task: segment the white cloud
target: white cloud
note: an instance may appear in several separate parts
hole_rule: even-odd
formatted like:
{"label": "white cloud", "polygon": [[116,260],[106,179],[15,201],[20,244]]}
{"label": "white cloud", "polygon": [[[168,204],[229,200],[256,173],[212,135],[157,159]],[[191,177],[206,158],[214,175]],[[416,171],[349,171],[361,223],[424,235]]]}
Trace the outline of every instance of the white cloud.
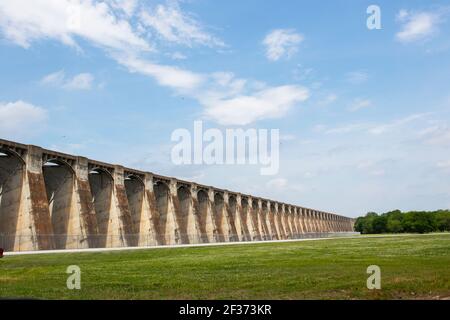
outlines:
{"label": "white cloud", "polygon": [[368,73],[364,71],[354,71],[346,74],[346,81],[352,84],[361,84],[367,81],[369,77]]}
{"label": "white cloud", "polygon": [[138,0],[109,0],[109,3],[110,1],[112,7],[121,10],[126,16],[131,17],[135,12],[138,6]]}
{"label": "white cloud", "polygon": [[292,29],[277,29],[272,31],[264,38],[263,43],[266,48],[266,56],[269,60],[276,61],[283,57],[289,58],[298,51],[298,47],[300,43],[305,39],[301,34],[297,33]]}
{"label": "white cloud", "polygon": [[53,73],[48,75],[43,78],[40,82],[41,84],[46,85],[56,86],[71,90],[87,90],[91,89],[94,80],[94,76],[89,73],[82,73],[78,74],[71,78],[67,78],[64,71],[62,70]]}
{"label": "white cloud", "polygon": [[159,84],[165,86],[182,91],[190,91],[195,89],[201,85],[204,80],[202,75],[175,67],[157,64],[138,58],[131,56],[126,56],[124,57],[118,57],[117,60],[124,66],[128,67],[131,72],[136,72],[150,76],[156,79]]}
{"label": "white cloud", "polygon": [[439,13],[427,12],[410,12],[406,10],[402,9],[397,15],[397,19],[402,25],[401,29],[396,35],[397,40],[404,43],[407,43],[426,39],[433,35],[437,30],[437,26],[441,20]]}
{"label": "white cloud", "polygon": [[[144,36],[155,30],[167,41],[190,46],[196,44],[211,46],[223,46],[222,42],[204,31],[199,22],[181,11],[176,1],[167,6],[159,5],[154,12],[138,10],[135,2],[120,5],[118,1],[99,2],[91,0],[35,0],[31,6],[26,0],[0,1],[0,28],[8,39],[26,48],[36,41],[49,39],[58,41],[81,50],[76,42],[79,38],[105,50],[106,54],[131,72],[139,73],[155,79],[158,84],[172,89],[177,94],[182,94],[199,102],[204,108],[204,114],[211,119],[222,124],[248,124],[258,120],[281,117],[295,104],[306,100],[309,96],[308,89],[294,85],[270,86],[261,82],[237,78],[231,72],[215,72],[208,74],[197,73],[174,66],[159,64],[142,57],[146,52],[154,49]],[[89,89],[94,79],[92,75],[86,73],[67,78],[63,70],[42,78],[43,84],[60,86],[69,89]],[[289,30],[280,30],[270,37],[268,42],[274,45],[275,55],[290,55],[303,37]],[[128,16],[138,16],[137,11],[142,22]]]}
{"label": "white cloud", "polygon": [[190,47],[196,44],[208,46],[212,47],[216,46],[221,47],[225,45],[221,40],[203,30],[203,28],[199,22],[187,14],[182,12],[176,2],[172,2],[167,5],[158,4],[153,10],[145,10],[141,12],[140,17],[141,22],[146,26],[151,27],[157,32],[157,34],[165,40]]}
{"label": "white cloud", "polygon": [[67,45],[78,47],[76,40],[78,36],[98,46],[112,50],[128,51],[133,50],[148,51],[152,48],[147,41],[136,34],[127,20],[117,18],[111,8],[105,3],[101,3],[90,0],[60,0],[56,1],[46,0],[34,0],[32,6],[28,0],[0,1],[0,25],[6,38],[26,48],[34,41],[48,38],[58,40]]}
{"label": "white cloud", "polygon": [[65,84],[65,87],[69,89],[78,90],[86,90],[91,88],[94,77],[89,73],[82,73],[75,76]]}
{"label": "white cloud", "polygon": [[404,125],[416,120],[421,119],[426,116],[430,114],[428,113],[422,113],[420,114],[413,114],[409,116],[396,120],[386,124],[377,125],[370,128],[368,132],[372,134],[377,135],[383,134],[399,128],[403,126]]}
{"label": "white cloud", "polygon": [[298,86],[280,86],[266,89],[254,93],[250,95],[239,95],[231,98],[209,101],[206,102],[206,115],[223,125],[246,125],[258,120],[270,118],[278,118],[286,114],[289,109],[297,103],[305,101],[309,98],[309,92],[306,88]]}
{"label": "white cloud", "polygon": [[0,102],[0,136],[7,137],[12,139],[32,135],[44,127],[48,117],[46,110],[42,108],[20,100],[20,101],[4,103]]}
{"label": "white cloud", "polygon": [[370,107],[372,104],[372,102],[368,99],[357,98],[353,100],[348,109],[349,111],[354,112],[364,108]]}

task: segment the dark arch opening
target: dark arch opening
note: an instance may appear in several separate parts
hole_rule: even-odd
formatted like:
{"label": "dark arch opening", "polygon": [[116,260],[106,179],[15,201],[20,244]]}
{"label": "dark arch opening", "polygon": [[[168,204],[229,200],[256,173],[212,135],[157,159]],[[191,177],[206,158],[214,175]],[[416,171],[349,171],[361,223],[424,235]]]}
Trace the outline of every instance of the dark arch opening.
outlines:
{"label": "dark arch opening", "polygon": [[132,228],[133,235],[130,240],[133,245],[139,245],[139,239],[142,232],[142,237],[145,238],[146,234],[146,230],[143,230],[141,227],[143,208],[144,201],[145,187],[144,183],[141,178],[132,174],[125,177],[124,183],[131,216]]}
{"label": "dark arch opening", "polygon": [[77,226],[71,223],[71,215],[72,201],[74,186],[74,172],[72,167],[64,161],[57,159],[51,159],[43,164],[43,173],[49,207],[50,214],[54,236],[54,241],[56,249],[75,248],[77,247],[77,241],[76,236],[78,231]]}
{"label": "dark arch opening", "polygon": [[112,201],[113,185],[113,179],[110,173],[104,169],[96,168],[89,172],[89,181],[97,220],[99,236],[98,237],[98,243],[99,247],[107,247],[107,239],[114,240],[111,238],[120,236],[116,234],[111,234],[112,237],[108,237],[110,225],[110,213]]}
{"label": "dark arch opening", "polygon": [[188,222],[189,210],[191,203],[191,194],[189,189],[185,186],[181,186],[177,189],[177,193],[179,205],[179,210],[176,210],[179,229],[178,232],[179,240],[182,244],[186,244],[190,242],[188,232]]}
{"label": "dark arch opening", "polygon": [[230,195],[228,199],[228,213],[230,225],[231,230],[229,235],[230,241],[239,241],[239,238],[237,233],[236,222],[236,217],[237,203],[236,196],[234,195]]}
{"label": "dark arch opening", "polygon": [[203,243],[205,243],[209,242],[209,236],[208,231],[213,231],[213,229],[210,225],[208,228],[207,218],[208,208],[208,196],[207,192],[203,190],[199,190],[197,193],[198,207],[198,214],[197,212],[198,218],[200,238]]}
{"label": "dark arch opening", "polygon": [[240,210],[242,225],[242,231],[244,238],[247,242],[252,240],[251,236],[250,231],[251,226],[249,226],[250,221],[248,219],[248,200],[246,197],[242,197],[244,198],[241,198],[241,210]]}
{"label": "dark arch opening", "polygon": [[16,153],[12,151],[0,148],[0,247],[7,251],[19,250],[19,246],[20,240],[16,233],[17,232],[18,222],[20,211],[20,204],[22,195],[24,172],[24,160]]}
{"label": "dark arch opening", "polygon": [[215,234],[218,242],[224,242],[225,240],[224,232],[223,228],[224,220],[224,216],[223,212],[224,206],[224,201],[223,196],[219,193],[215,193],[214,198],[214,215],[216,223],[216,227]]}
{"label": "dark arch opening", "polygon": [[167,244],[166,237],[166,228],[168,212],[168,207],[170,191],[166,183],[161,181],[157,181],[154,185],[154,192],[156,200],[156,204],[157,214],[155,219],[157,230],[157,237],[160,244]]}
{"label": "dark arch opening", "polygon": [[275,207],[274,203],[270,203],[267,209],[268,210],[269,224],[271,232],[272,238],[273,239],[279,240],[279,235],[276,227],[275,220],[276,216],[275,215]]}

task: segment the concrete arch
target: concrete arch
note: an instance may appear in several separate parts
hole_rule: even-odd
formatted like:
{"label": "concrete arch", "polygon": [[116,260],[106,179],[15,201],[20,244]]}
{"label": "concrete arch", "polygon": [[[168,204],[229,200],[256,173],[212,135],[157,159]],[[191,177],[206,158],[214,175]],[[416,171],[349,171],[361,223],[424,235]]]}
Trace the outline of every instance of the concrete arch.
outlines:
{"label": "concrete arch", "polygon": [[215,192],[214,195],[213,213],[215,224],[215,228],[214,233],[216,241],[217,242],[224,242],[225,240],[225,233],[224,235],[225,230],[224,226],[225,222],[224,211],[224,199],[223,194],[219,193],[220,192]]}
{"label": "concrete arch", "polygon": [[[228,235],[230,241],[239,241],[239,239],[237,227],[237,199],[235,195],[231,194],[228,198],[228,205],[227,203],[228,209],[227,207],[228,215],[227,214],[229,228]],[[241,233],[241,230],[239,230],[239,233]],[[239,223],[239,227],[240,229],[240,225]]]}
{"label": "concrete arch", "polygon": [[162,244],[168,244],[169,233],[167,229],[169,210],[168,212],[169,204],[170,190],[168,185],[162,181],[155,181],[154,186],[154,192],[156,203],[155,226],[158,242]]}
{"label": "concrete arch", "polygon": [[47,196],[49,211],[54,235],[54,244],[56,249],[61,249],[75,247],[77,246],[77,239],[68,236],[76,234],[78,230],[76,225],[78,221],[73,220],[78,218],[73,216],[76,214],[72,209],[72,204],[74,195],[75,181],[75,171],[68,163],[60,159],[48,159],[43,165],[42,169]]}
{"label": "concrete arch", "polygon": [[292,206],[288,205],[288,217],[291,230],[291,236],[294,240],[296,238],[298,233],[295,218],[295,210]]}
{"label": "concrete arch", "polygon": [[290,225],[289,216],[288,206],[285,204],[283,204],[282,207],[283,217],[283,221],[287,238],[290,239],[292,238],[292,230]]}
{"label": "concrete arch", "polygon": [[276,203],[275,206],[275,221],[278,232],[279,239],[287,239],[286,233],[282,219],[283,221],[282,205],[278,203]]}
{"label": "concrete arch", "polygon": [[176,243],[186,244],[190,243],[189,238],[188,226],[189,220],[190,209],[192,204],[192,198],[191,193],[189,188],[183,185],[177,188],[177,193],[178,205],[179,207],[175,211],[177,222],[177,226],[178,226],[176,234]]}
{"label": "concrete arch", "polygon": [[4,248],[7,251],[18,249],[19,239],[21,230],[18,230],[19,222],[19,218],[21,210],[21,201],[23,194],[23,185],[25,169],[25,162],[23,158],[14,151],[0,148],[0,247]]}
{"label": "concrete arch", "polygon": [[238,205],[238,209],[239,211],[242,224],[243,239],[247,241],[251,241],[252,239],[252,234],[253,230],[251,218],[249,212],[248,200],[246,197],[242,197],[239,205],[239,202]]}
{"label": "concrete arch", "polygon": [[263,238],[265,240],[270,240],[272,239],[270,230],[269,229],[268,216],[267,201],[265,200],[261,200],[261,206],[259,209],[259,214],[260,222]]}
{"label": "concrete arch", "polygon": [[253,240],[258,240],[258,241],[262,240],[263,233],[262,232],[259,225],[258,210],[258,200],[256,199],[251,199],[250,211],[250,215],[253,226],[254,231],[253,236]]}
{"label": "concrete arch", "polygon": [[208,217],[209,201],[208,192],[202,189],[197,191],[197,201],[196,210],[197,222],[197,226],[199,237],[202,243],[207,243],[212,241],[214,239],[211,237],[214,229],[211,223],[212,222],[208,222]]}
{"label": "concrete arch", "polygon": [[[135,240],[138,240],[138,235],[147,231],[144,228],[144,219],[143,215],[144,207],[145,184],[141,177],[133,174],[129,174],[125,176],[124,183],[128,203],[131,216],[132,229]],[[139,241],[133,241],[136,243]]]}
{"label": "concrete arch", "polygon": [[113,189],[114,181],[110,172],[101,168],[93,168],[89,173],[89,181],[94,208],[97,220],[98,230],[98,247],[109,247],[113,241],[112,237],[117,237],[120,235],[111,235],[109,239],[110,230],[115,230],[119,229],[111,225],[112,220],[110,216],[113,203]]}
{"label": "concrete arch", "polygon": [[271,202],[268,209],[269,213],[268,214],[269,218],[269,222],[268,224],[270,228],[271,232],[272,239],[274,240],[278,240],[280,239],[279,236],[278,231],[276,227],[275,218],[276,217],[275,212],[275,206],[273,202]]}

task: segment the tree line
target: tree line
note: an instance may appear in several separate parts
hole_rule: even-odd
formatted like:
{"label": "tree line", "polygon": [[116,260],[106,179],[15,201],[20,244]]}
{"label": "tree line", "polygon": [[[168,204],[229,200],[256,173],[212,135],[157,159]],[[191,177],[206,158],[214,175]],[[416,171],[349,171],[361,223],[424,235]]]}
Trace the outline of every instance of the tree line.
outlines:
{"label": "tree line", "polygon": [[365,234],[396,233],[422,233],[437,232],[450,231],[450,210],[426,211],[417,211],[401,212],[399,209],[381,214],[374,212],[370,212],[362,217],[358,217],[355,223],[355,231]]}

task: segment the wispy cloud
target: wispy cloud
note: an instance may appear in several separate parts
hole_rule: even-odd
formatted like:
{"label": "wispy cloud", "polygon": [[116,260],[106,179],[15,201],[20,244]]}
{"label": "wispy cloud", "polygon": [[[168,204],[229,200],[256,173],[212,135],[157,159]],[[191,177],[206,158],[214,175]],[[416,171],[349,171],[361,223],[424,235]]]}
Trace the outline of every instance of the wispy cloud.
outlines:
{"label": "wispy cloud", "polygon": [[349,106],[348,110],[352,112],[354,112],[364,108],[370,107],[372,104],[371,100],[367,99],[359,98],[357,98],[353,100]]}
{"label": "wispy cloud", "polygon": [[401,30],[396,33],[396,39],[401,42],[408,43],[421,40],[425,40],[429,38],[438,31],[438,25],[442,20],[442,16],[437,12],[432,12],[420,11],[416,12],[408,11],[402,8],[397,15],[397,20],[401,25]]}
{"label": "wispy cloud", "polygon": [[191,16],[181,10],[177,2],[173,1],[165,5],[159,3],[155,8],[147,10],[144,9],[140,14],[140,20],[143,25],[150,27],[155,30],[157,34],[165,40],[174,43],[191,47],[194,45],[203,45],[213,47],[222,47],[226,45],[222,40],[204,30],[203,26]]}
{"label": "wispy cloud", "polygon": [[346,81],[350,83],[351,84],[361,84],[365,82],[369,79],[369,74],[365,71],[360,70],[356,71],[353,71],[346,74],[345,77]]}
{"label": "wispy cloud", "polygon": [[263,43],[266,48],[266,56],[269,60],[276,61],[284,57],[289,58],[297,52],[299,44],[304,40],[304,37],[293,29],[276,29],[267,34],[263,41]]}
{"label": "wispy cloud", "polygon": [[89,73],[81,73],[76,75],[72,77],[66,77],[65,71],[61,70],[54,73],[47,75],[41,79],[40,83],[44,85],[57,86],[65,89],[74,90],[87,90],[91,89],[94,80],[94,76]]}

